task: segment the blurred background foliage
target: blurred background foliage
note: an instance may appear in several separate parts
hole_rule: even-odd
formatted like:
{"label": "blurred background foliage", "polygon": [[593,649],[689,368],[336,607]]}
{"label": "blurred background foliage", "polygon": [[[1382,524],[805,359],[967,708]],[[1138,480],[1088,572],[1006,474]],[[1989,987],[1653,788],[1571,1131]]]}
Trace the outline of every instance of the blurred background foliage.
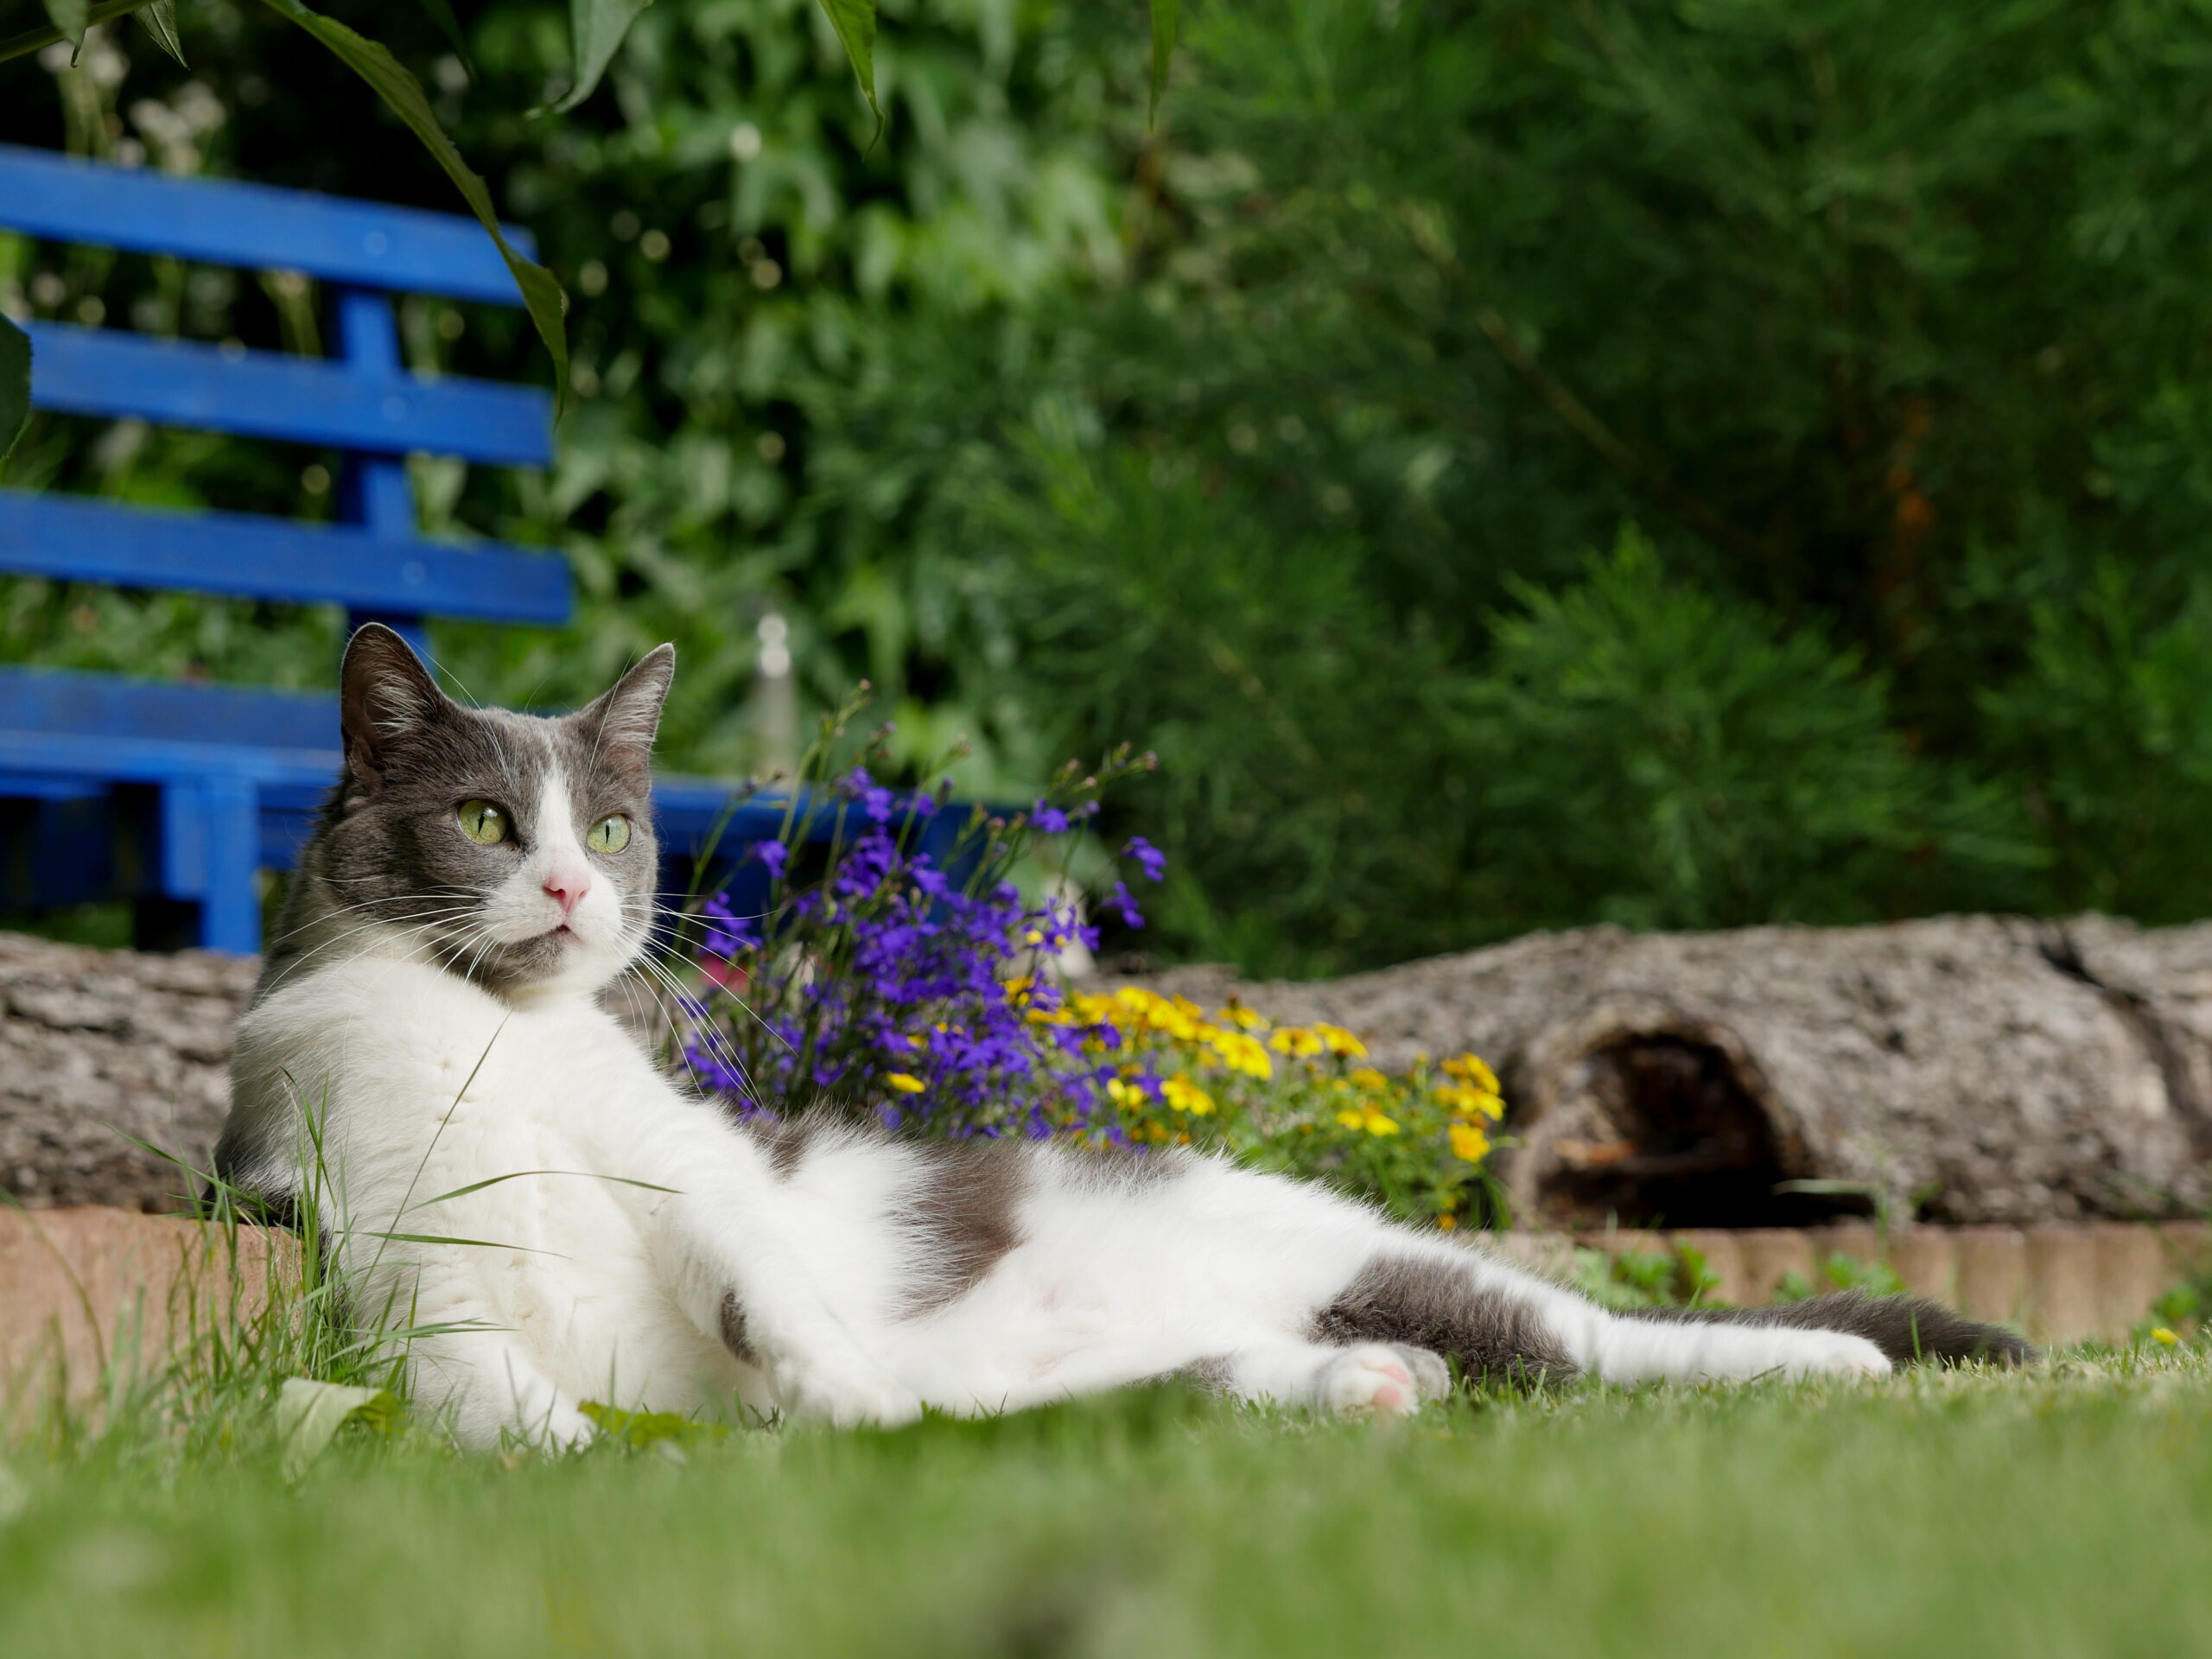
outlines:
{"label": "blurred background foliage", "polygon": [[[1211,0],[1186,8],[1172,92],[1148,135],[1141,0],[912,0],[882,7],[880,138],[813,0],[658,0],[580,109],[530,118],[565,82],[565,23],[543,0],[460,0],[475,79],[420,10],[329,5],[389,43],[433,88],[442,118],[571,292],[576,406],[544,477],[414,462],[427,525],[559,548],[578,573],[578,621],[558,632],[435,626],[441,660],[480,699],[578,702],[662,637],[683,653],[665,737],[673,765],[740,772],[789,762],[800,720],[868,677],[911,763],[964,732],[967,788],[1019,797],[1064,756],[1133,737],[1164,764],[1116,810],[1178,855],[1144,949],[1287,973],[1341,970],[1544,926],[1859,921],[1947,907],[2103,908],[2161,923],[2212,913],[2212,11],[2195,2],[1688,0]],[[188,74],[133,34],[10,77],[0,139],[454,210],[429,160],[317,46],[253,7],[181,7]],[[0,657],[311,684],[332,678],[337,616],[0,580]],[[322,321],[311,284],[0,240],[0,303],[15,311],[314,351]],[[328,512],[334,458],[45,416],[26,435],[11,483],[308,514]],[[545,372],[518,316],[426,302],[405,315],[417,366],[513,378]]]}

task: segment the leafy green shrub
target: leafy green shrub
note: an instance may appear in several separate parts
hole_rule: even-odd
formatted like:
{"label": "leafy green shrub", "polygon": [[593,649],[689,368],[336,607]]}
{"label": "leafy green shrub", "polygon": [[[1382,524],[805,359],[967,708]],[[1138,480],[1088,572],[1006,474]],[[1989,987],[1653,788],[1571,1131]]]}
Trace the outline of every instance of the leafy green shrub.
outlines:
{"label": "leafy green shrub", "polygon": [[1476,777],[1482,913],[1491,926],[1544,926],[1599,918],[1636,927],[1712,928],[1770,921],[1865,921],[1987,884],[2028,861],[1999,804],[1910,753],[1890,718],[1885,687],[1855,653],[1757,607],[1668,579],[1649,543],[1631,530],[1573,586],[1555,593],[1522,585],[1519,612],[1497,617],[1487,671],[1471,688],[1466,764]]}
{"label": "leafy green shrub", "polygon": [[2056,897],[2063,906],[2118,912],[2155,922],[2176,922],[2212,914],[2212,861],[2186,826],[2212,823],[2212,582],[2193,582],[2177,604],[2158,604],[2125,567],[2106,564],[2082,591],[2039,601],[2031,610],[2024,665],[2008,684],[1985,692],[1980,700],[1997,753],[2030,780],[2027,806],[2054,853]]}

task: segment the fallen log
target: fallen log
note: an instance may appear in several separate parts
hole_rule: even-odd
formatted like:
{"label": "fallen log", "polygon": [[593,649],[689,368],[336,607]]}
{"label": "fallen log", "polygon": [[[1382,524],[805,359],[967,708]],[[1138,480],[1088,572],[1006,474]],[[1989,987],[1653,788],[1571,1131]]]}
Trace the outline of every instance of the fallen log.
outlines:
{"label": "fallen log", "polygon": [[1175,969],[1147,982],[1211,1004],[1232,995],[1280,1021],[1329,1020],[1363,1033],[1385,1067],[1470,1049],[1489,1059],[1503,1078],[1513,1147],[1496,1163],[1522,1222],[1559,1228],[1806,1226],[1859,1214],[1963,1224],[2201,1216],[2212,1192],[2212,923],[2154,931],[2097,916],[2056,921],[1955,916],[1854,930],[1772,927],[1704,934],[1637,934],[1605,927],[1551,934],[1327,982],[1241,982],[1222,969]]}
{"label": "fallen log", "polygon": [[182,1171],[133,1141],[150,1142],[204,1170],[228,1103],[228,1064],[233,1029],[258,969],[254,961],[197,951],[160,956],[96,950],[0,932],[0,1185],[20,1203],[31,1208],[94,1204],[141,1211],[175,1209],[188,1185]]}
{"label": "fallen log", "polygon": [[[1515,1140],[1497,1164],[1522,1223],[1566,1228],[1805,1226],[1856,1217],[2001,1225],[2202,1215],[2212,1184],[2212,924],[2149,931],[2096,916],[2053,922],[1966,916],[1856,929],[1765,928],[1697,935],[1635,934],[1607,927],[1536,937],[1330,982],[1242,982],[1222,969],[1178,969],[1147,982],[1215,1004],[1232,994],[1281,1020],[1328,1020],[1363,1033],[1386,1066],[1471,1049],[1503,1073]],[[253,963],[198,953],[149,957],[0,935],[0,1183],[22,1204],[168,1208],[184,1186],[177,1169],[126,1135],[204,1167],[225,1109],[231,1027],[251,987]]]}

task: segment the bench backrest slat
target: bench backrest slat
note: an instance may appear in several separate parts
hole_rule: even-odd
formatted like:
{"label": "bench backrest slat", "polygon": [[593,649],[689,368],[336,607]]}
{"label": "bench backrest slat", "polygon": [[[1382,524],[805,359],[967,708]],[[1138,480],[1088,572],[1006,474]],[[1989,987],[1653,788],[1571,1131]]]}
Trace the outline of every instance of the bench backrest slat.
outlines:
{"label": "bench backrest slat", "polygon": [[453,378],[370,379],[338,361],[254,352],[232,352],[195,342],[154,340],[125,332],[35,322],[27,325],[34,347],[33,404],[60,412],[107,417],[138,416],[160,423],[382,454],[422,451],[500,465],[544,466],[552,459],[550,398],[534,388]]}
{"label": "bench backrest slat", "polygon": [[0,491],[0,573],[151,589],[182,589],[290,603],[339,603],[361,613],[439,616],[560,626],[571,617],[570,578],[567,563],[556,556],[492,544],[454,546],[380,536],[359,526],[313,524],[239,513],[157,512],[73,496]]}
{"label": "bench backrest slat", "polygon": [[[226,181],[182,180],[12,146],[0,146],[0,227],[44,238],[256,270],[295,270],[337,283],[512,305],[521,297],[495,245],[474,221],[452,215]],[[534,256],[534,243],[520,227],[501,227],[518,251]]]}

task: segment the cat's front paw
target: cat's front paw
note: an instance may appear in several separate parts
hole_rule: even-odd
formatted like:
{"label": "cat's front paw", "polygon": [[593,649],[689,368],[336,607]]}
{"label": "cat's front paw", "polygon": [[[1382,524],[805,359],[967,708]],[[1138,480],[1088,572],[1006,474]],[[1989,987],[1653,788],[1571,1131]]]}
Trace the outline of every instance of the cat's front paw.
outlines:
{"label": "cat's front paw", "polygon": [[866,1426],[895,1427],[916,1421],[922,1414],[922,1402],[914,1392],[881,1371],[866,1371],[804,1362],[791,1362],[775,1368],[771,1386],[779,1408],[794,1417],[828,1422],[842,1429]]}
{"label": "cat's front paw", "polygon": [[1392,1346],[1368,1344],[1344,1350],[1325,1363],[1319,1380],[1319,1400],[1324,1408],[1338,1415],[1360,1416],[1378,1414],[1397,1416],[1410,1415],[1421,1407],[1423,1391],[1407,1354]]}

